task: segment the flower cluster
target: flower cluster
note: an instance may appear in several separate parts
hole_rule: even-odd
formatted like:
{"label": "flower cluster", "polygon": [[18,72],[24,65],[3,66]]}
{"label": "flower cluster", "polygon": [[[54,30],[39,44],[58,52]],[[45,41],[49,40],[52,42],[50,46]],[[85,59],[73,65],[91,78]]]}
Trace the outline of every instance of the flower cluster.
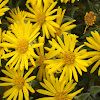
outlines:
{"label": "flower cluster", "polygon": [[[87,37],[86,40],[89,42],[82,42],[84,43],[80,45],[76,45],[79,43],[78,38],[80,37],[75,34],[71,34],[71,30],[75,28],[76,24],[75,25],[76,20],[75,19],[68,21],[63,21],[65,13],[66,13],[66,9],[64,9],[59,6],[57,7],[58,0],[27,0],[25,5],[27,10],[20,10],[19,6],[13,10],[12,8],[9,14],[12,17],[9,17],[5,15],[7,20],[7,21],[11,22],[7,30],[3,30],[0,27],[0,66],[2,66],[2,62],[1,60],[6,60],[6,65],[2,67],[1,72],[5,74],[5,77],[0,77],[0,80],[5,82],[0,83],[0,86],[11,86],[8,90],[4,92],[3,98],[7,98],[7,100],[29,100],[29,90],[32,94],[33,93],[37,92],[48,96],[46,97],[36,99],[39,100],[71,100],[85,88],[82,87],[81,89],[75,90],[74,89],[78,81],[79,81],[78,76],[82,76],[82,72],[87,72],[90,65],[94,64],[94,65],[89,73],[93,73],[97,68],[100,64],[100,40],[99,42],[100,37],[99,33],[97,31],[91,32],[92,36]],[[91,26],[95,24],[96,18],[95,14],[91,11],[84,16],[86,25]],[[0,0],[0,16],[3,16],[5,11],[6,12],[11,8],[3,7],[10,1],[8,0]],[[33,80],[37,80],[41,83],[39,84],[45,89],[34,89],[31,85],[31,81]],[[74,3],[76,1],[74,0],[60,0],[61,2],[66,4],[68,2]],[[89,51],[86,49],[86,45],[87,46],[92,49],[93,49],[93,51]],[[34,75],[34,69],[37,70],[36,75]],[[100,69],[99,67],[98,75],[100,76]],[[56,77],[55,74],[59,74],[59,77]],[[73,89],[73,94],[72,92]]]}

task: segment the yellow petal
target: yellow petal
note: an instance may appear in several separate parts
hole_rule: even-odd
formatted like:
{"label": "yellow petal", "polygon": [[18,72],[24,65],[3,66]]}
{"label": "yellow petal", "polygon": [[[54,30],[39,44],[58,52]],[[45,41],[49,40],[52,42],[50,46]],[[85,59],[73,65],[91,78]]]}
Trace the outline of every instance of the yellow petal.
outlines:
{"label": "yellow petal", "polygon": [[35,79],[36,77],[37,76],[33,76],[29,77],[29,78],[25,80],[25,82],[29,82]]}
{"label": "yellow petal", "polygon": [[35,93],[35,91],[31,86],[30,87],[28,83],[25,83],[25,86],[30,92]]}
{"label": "yellow petal", "polygon": [[25,79],[33,72],[34,68],[32,66],[26,74],[25,73],[24,79]]}
{"label": "yellow petal", "polygon": [[91,73],[93,73],[97,68],[100,64],[100,60],[98,60],[94,66],[92,68],[90,72]]}
{"label": "yellow petal", "polygon": [[29,100],[29,93],[26,87],[24,85],[23,90],[24,96],[26,100]]}
{"label": "yellow petal", "polygon": [[19,96],[18,100],[23,100],[23,96],[22,89],[20,89],[19,91],[19,95],[18,98]]}
{"label": "yellow petal", "polygon": [[42,94],[52,96],[56,96],[54,94],[48,91],[40,89],[39,89],[36,91]]}

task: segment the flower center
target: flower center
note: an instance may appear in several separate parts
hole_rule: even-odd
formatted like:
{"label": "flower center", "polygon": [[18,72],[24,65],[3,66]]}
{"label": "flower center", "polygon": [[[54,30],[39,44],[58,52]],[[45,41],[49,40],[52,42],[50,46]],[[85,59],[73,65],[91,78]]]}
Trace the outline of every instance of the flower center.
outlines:
{"label": "flower center", "polygon": [[21,53],[26,53],[26,52],[28,49],[29,44],[27,40],[23,39],[22,39],[18,41],[18,51]]}
{"label": "flower center", "polygon": [[25,80],[21,77],[19,77],[15,79],[15,85],[18,89],[22,89],[24,85]]}
{"label": "flower center", "polygon": [[56,32],[55,35],[61,37],[61,29],[60,28],[56,28]]}
{"label": "flower center", "polygon": [[45,15],[43,12],[39,12],[37,16],[37,22],[40,22],[38,23],[43,24],[45,21],[46,16]]}
{"label": "flower center", "polygon": [[47,59],[44,57],[40,57],[40,58],[36,60],[36,64],[39,66],[43,66],[41,67],[45,68],[46,64],[44,64],[44,61]]}
{"label": "flower center", "polygon": [[96,23],[93,22],[96,21],[96,16],[95,16],[93,11],[88,12],[90,13],[86,13],[85,17],[84,15],[85,24],[87,25],[91,25],[91,26]]}
{"label": "flower center", "polygon": [[75,56],[73,52],[67,51],[69,52],[65,52],[63,56],[63,59],[65,63],[69,65],[69,64],[73,64],[75,60]]}
{"label": "flower center", "polygon": [[63,93],[59,93],[55,96],[56,100],[67,100],[67,95],[66,94],[62,92]]}

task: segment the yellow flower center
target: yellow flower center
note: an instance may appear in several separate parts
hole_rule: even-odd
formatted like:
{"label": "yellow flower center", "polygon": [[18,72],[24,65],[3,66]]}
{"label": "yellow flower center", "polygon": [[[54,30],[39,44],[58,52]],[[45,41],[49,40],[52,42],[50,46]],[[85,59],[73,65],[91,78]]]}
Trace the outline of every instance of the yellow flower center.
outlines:
{"label": "yellow flower center", "polygon": [[24,85],[25,80],[21,77],[19,77],[15,79],[15,85],[17,88],[18,89],[22,89]]}
{"label": "yellow flower center", "polygon": [[43,24],[45,21],[46,16],[45,15],[43,12],[39,12],[37,16],[37,22],[41,24]]}
{"label": "yellow flower center", "polygon": [[61,37],[61,29],[60,28],[56,28],[56,32],[55,35]]}
{"label": "yellow flower center", "polygon": [[69,65],[69,64],[73,64],[75,60],[75,56],[73,52],[67,51],[69,52],[65,52],[63,55],[63,59],[65,63]]}
{"label": "yellow flower center", "polygon": [[39,66],[43,66],[41,67],[45,68],[46,64],[44,64],[44,61],[47,59],[44,57],[40,57],[40,58],[36,60],[36,64]]}
{"label": "yellow flower center", "polygon": [[96,16],[95,16],[93,11],[88,12],[90,13],[86,13],[85,17],[84,15],[85,24],[87,25],[91,25],[91,26],[96,23],[93,22],[96,21]]}
{"label": "yellow flower center", "polygon": [[28,49],[29,44],[27,40],[23,39],[22,39],[18,41],[18,48],[17,48],[20,53],[26,53],[26,52]]}
{"label": "yellow flower center", "polygon": [[67,100],[67,95],[66,94],[62,92],[63,93],[59,93],[55,96],[56,100]]}

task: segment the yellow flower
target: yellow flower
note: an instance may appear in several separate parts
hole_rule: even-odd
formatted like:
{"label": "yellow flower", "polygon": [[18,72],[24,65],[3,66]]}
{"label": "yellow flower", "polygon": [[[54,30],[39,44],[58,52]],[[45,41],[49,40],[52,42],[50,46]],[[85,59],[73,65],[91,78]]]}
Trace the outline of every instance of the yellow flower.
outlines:
{"label": "yellow flower", "polygon": [[[35,28],[40,27],[38,28],[42,28],[43,35],[45,38],[45,35],[48,40],[50,36],[50,33],[53,37],[54,35],[53,36],[52,32],[56,32],[55,28],[53,27],[59,28],[59,26],[56,22],[52,21],[54,20],[59,16],[57,15],[53,15],[53,13],[54,13],[58,10],[56,9],[52,9],[56,6],[57,2],[49,3],[48,5],[49,0],[47,3],[46,0],[44,1],[46,2],[42,2],[42,0],[34,0],[38,2],[34,2],[33,0],[29,1],[31,2],[27,1],[26,4],[27,7],[31,12],[32,13],[26,12],[27,17],[26,20],[31,20],[29,21],[34,22],[36,23],[32,26]],[[31,4],[31,8],[30,6]]]}
{"label": "yellow flower", "polygon": [[[90,58],[91,57],[88,61],[88,62],[90,62],[90,65],[93,64],[95,62],[97,63],[94,65],[91,70],[90,73],[93,73],[99,67],[98,75],[100,76],[100,68],[99,65],[100,65],[100,36],[99,33],[96,31],[95,32],[91,32],[92,36],[90,36],[86,38],[88,42],[84,42],[86,46],[88,46],[89,48],[94,49],[94,51],[91,51],[88,53]],[[88,43],[89,42],[89,43]]]}
{"label": "yellow flower", "polygon": [[[75,1],[75,0],[59,0],[62,2],[60,3],[65,3],[65,4],[70,1],[72,2],[70,3],[74,3]],[[76,0],[78,1],[80,0]]]}
{"label": "yellow flower", "polygon": [[6,66],[6,70],[0,70],[8,77],[0,77],[0,80],[5,81],[4,83],[0,83],[0,86],[13,86],[5,92],[4,91],[4,95],[3,98],[7,98],[7,100],[12,100],[13,97],[13,100],[17,100],[17,96],[18,98],[18,100],[23,100],[23,92],[24,94],[25,100],[29,100],[29,91],[33,93],[35,93],[35,90],[30,86],[29,86],[28,82],[29,82],[36,78],[36,76],[32,76],[28,78],[28,77],[32,72],[34,69],[35,68],[30,68],[28,72],[24,75],[24,70],[20,71],[19,69],[16,71],[14,71],[13,67],[11,70],[10,68]]}
{"label": "yellow flower", "polygon": [[6,65],[10,65],[11,64],[10,68],[15,67],[14,70],[18,69],[18,68],[20,64],[20,68],[21,70],[24,69],[24,65],[27,71],[28,69],[28,61],[29,59],[34,66],[35,66],[35,63],[33,58],[37,58],[39,57],[35,54],[34,49],[35,48],[43,45],[43,43],[34,44],[30,43],[41,33],[37,33],[39,29],[37,27],[34,31],[32,27],[34,26],[29,22],[25,23],[23,21],[23,24],[17,24],[15,23],[11,25],[11,31],[7,31],[7,34],[4,34],[4,38],[5,42],[1,43],[0,46],[10,48],[12,48],[12,52],[6,54],[2,56],[2,58],[6,58],[13,57],[10,59],[9,60]]}
{"label": "yellow flower", "polygon": [[69,82],[67,82],[64,80],[60,82],[58,79],[59,78],[56,78],[52,75],[51,75],[49,80],[44,79],[44,83],[40,82],[41,86],[45,88],[47,90],[39,89],[36,91],[42,94],[47,95],[49,96],[47,97],[45,97],[37,99],[35,100],[72,100],[73,99],[75,95],[79,94],[84,88],[82,88],[72,93],[70,93],[75,87],[77,83],[73,83],[73,80],[72,80]]}
{"label": "yellow flower", "polygon": [[23,20],[24,22],[24,20],[26,16],[24,11],[20,11],[19,7],[18,6],[16,10],[16,7],[13,12],[12,9],[10,13],[9,11],[9,13],[12,18],[8,17],[6,17],[7,20],[12,23],[16,22],[17,24],[17,22],[21,23]]}
{"label": "yellow flower", "polygon": [[[62,21],[64,16],[65,10],[62,11],[62,8],[58,7],[57,13],[58,17],[56,19],[56,23],[61,27],[57,28],[54,29],[56,29],[56,33],[54,34],[57,38],[57,36],[61,37],[62,34],[69,34],[65,31],[68,31],[76,27],[76,25],[75,24],[71,25],[69,24],[73,24],[71,23],[75,22],[75,20],[66,22],[67,23],[62,24]],[[53,32],[52,33],[53,35]]]}
{"label": "yellow flower", "polygon": [[0,16],[2,16],[6,13],[3,13],[9,10],[9,8],[3,8],[8,2],[10,0],[0,0],[0,4],[1,2],[0,7]]}
{"label": "yellow flower", "polygon": [[[48,64],[50,64],[45,67],[49,69],[49,71],[47,72],[51,73],[56,71],[60,68],[62,68],[62,70],[63,70],[60,78],[60,82],[62,80],[64,76],[67,76],[70,81],[72,78],[72,73],[76,82],[77,81],[78,83],[78,77],[77,72],[78,71],[81,76],[82,74],[82,69],[84,72],[88,72],[87,71],[86,67],[88,66],[87,61],[83,59],[87,58],[88,55],[86,53],[87,50],[86,49],[80,50],[80,48],[81,48],[85,45],[82,45],[76,48],[75,47],[77,41],[76,39],[76,35],[69,34],[69,35],[64,34],[64,44],[63,41],[59,38],[61,37],[57,37],[58,43],[53,39],[51,40],[53,41],[49,41],[51,45],[56,47],[57,50],[60,50],[60,53],[55,57],[58,59],[52,60],[54,59],[50,60],[46,60],[45,63]],[[77,68],[77,71],[76,70]]]}
{"label": "yellow flower", "polygon": [[96,17],[93,11],[90,11],[88,14],[88,11],[84,17],[85,22],[86,26],[86,27],[83,34],[85,34],[86,30],[89,26],[94,26],[92,25],[96,23],[93,23],[96,21]]}
{"label": "yellow flower", "polygon": [[[43,80],[46,76],[47,69],[45,68],[46,66],[47,65],[43,62],[45,61],[52,58],[60,52],[59,50],[55,50],[55,47],[52,47],[48,53],[44,53],[44,46],[42,46],[38,48],[35,48],[36,51],[39,56],[39,58],[36,58],[36,62],[34,63],[36,63],[36,67],[40,66],[39,67],[39,69],[37,75],[37,80],[41,81],[42,79],[43,77]],[[38,40],[39,43],[44,43],[45,42],[43,37],[39,37]]]}

